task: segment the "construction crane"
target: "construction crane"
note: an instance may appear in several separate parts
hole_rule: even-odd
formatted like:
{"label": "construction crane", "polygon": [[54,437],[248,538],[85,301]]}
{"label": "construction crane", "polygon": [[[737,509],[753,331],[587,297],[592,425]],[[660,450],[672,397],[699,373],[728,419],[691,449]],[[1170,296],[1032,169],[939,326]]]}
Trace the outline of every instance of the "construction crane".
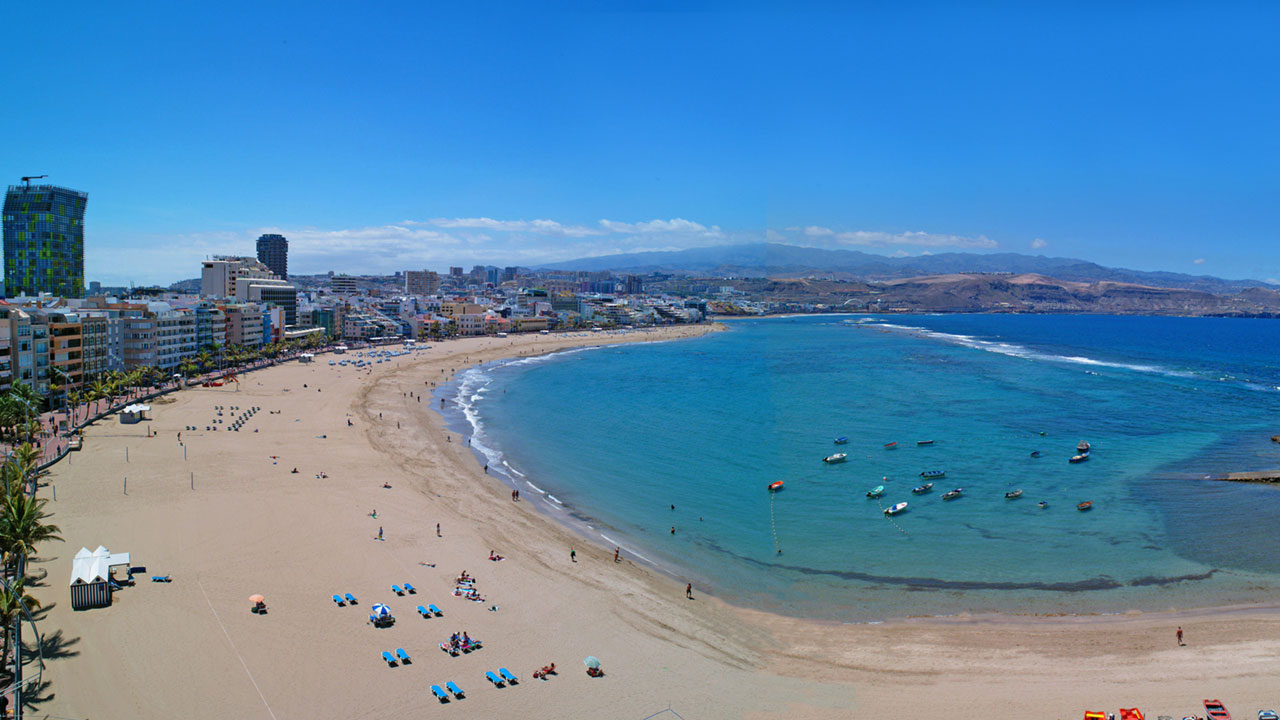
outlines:
{"label": "construction crane", "polygon": [[25,189],[29,190],[30,186],[30,181],[32,180],[45,178],[49,177],[46,175],[42,175],[38,176],[25,176],[20,179],[25,185]]}

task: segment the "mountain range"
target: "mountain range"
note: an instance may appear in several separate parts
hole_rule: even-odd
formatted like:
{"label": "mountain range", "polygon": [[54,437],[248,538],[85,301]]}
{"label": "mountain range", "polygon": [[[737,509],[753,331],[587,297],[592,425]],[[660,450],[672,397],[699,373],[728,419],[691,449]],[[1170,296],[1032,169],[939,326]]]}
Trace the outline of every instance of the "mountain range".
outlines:
{"label": "mountain range", "polygon": [[651,272],[718,277],[802,277],[814,275],[871,281],[883,281],[932,275],[990,273],[1036,274],[1072,282],[1116,282],[1156,287],[1190,289],[1213,293],[1232,293],[1249,288],[1274,288],[1279,286],[1256,280],[1230,280],[1204,275],[1111,268],[1084,260],[1009,253],[944,253],[906,257],[890,257],[851,250],[833,250],[773,243],[757,243],[706,247],[675,251],[659,251],[591,257],[542,265],[539,270],[610,271],[642,274]]}

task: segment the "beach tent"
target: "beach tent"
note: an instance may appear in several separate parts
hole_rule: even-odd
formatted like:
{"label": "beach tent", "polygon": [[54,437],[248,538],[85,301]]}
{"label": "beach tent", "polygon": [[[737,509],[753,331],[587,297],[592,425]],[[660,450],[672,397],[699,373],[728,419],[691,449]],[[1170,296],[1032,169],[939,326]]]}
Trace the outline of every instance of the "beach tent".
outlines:
{"label": "beach tent", "polygon": [[127,406],[120,411],[120,420],[122,424],[133,424],[146,419],[144,414],[151,410],[150,405],[138,404],[132,404]]}
{"label": "beach tent", "polygon": [[314,354],[308,353],[302,353],[299,358],[301,363],[308,363],[312,362],[314,358]]}

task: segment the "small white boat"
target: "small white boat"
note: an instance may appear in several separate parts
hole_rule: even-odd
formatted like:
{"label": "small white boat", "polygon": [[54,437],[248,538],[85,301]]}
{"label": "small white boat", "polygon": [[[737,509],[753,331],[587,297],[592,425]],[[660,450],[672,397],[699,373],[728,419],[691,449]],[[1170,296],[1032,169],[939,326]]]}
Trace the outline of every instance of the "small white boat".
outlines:
{"label": "small white boat", "polygon": [[1023,494],[1023,490],[1019,489],[1014,490],[1005,493],[1005,498],[1011,500],[1020,498]]}
{"label": "small white boat", "polygon": [[883,510],[886,516],[896,515],[906,510],[908,503],[906,502],[901,502]]}
{"label": "small white boat", "polygon": [[1069,462],[1075,464],[1084,462],[1090,459],[1090,455],[1087,453],[1076,455],[1070,458]]}
{"label": "small white boat", "polygon": [[824,458],[823,461],[827,463],[841,463],[847,461],[847,454],[843,453],[837,453],[832,455],[831,455]]}

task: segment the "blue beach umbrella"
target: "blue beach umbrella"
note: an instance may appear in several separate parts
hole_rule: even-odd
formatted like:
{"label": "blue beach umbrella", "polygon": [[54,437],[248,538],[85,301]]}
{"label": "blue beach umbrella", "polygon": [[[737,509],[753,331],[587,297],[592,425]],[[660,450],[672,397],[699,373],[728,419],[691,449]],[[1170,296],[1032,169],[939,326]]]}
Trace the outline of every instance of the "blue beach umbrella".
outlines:
{"label": "blue beach umbrella", "polygon": [[380,603],[378,604],[374,604],[371,609],[372,614],[380,618],[391,617],[391,611],[389,606]]}
{"label": "blue beach umbrella", "polygon": [[587,667],[595,669],[599,668],[601,663],[600,663],[599,659],[594,656],[589,656],[584,659],[584,663]]}

